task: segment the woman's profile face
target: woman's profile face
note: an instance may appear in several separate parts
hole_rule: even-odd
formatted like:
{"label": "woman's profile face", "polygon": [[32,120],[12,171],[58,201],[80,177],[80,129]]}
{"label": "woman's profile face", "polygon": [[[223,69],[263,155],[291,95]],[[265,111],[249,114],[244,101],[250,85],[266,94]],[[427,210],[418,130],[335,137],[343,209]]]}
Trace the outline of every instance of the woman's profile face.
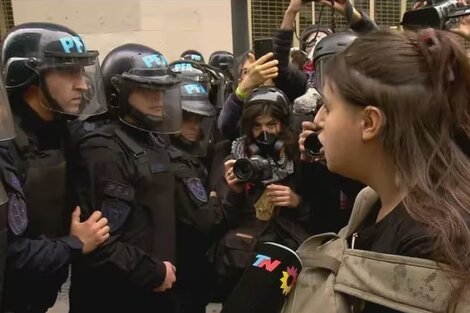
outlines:
{"label": "woman's profile face", "polygon": [[324,90],[324,104],[317,113],[314,121],[321,129],[318,138],[323,147],[328,168],[332,171],[352,178],[348,173],[352,173],[355,169],[357,158],[361,158],[362,147],[361,132],[361,109],[346,103],[336,91],[327,83]]}
{"label": "woman's profile face", "polygon": [[256,117],[254,125],[252,131],[253,138],[257,138],[258,136],[264,132],[266,132],[269,134],[278,136],[280,134],[281,130],[281,121],[275,118],[270,115],[263,114]]}

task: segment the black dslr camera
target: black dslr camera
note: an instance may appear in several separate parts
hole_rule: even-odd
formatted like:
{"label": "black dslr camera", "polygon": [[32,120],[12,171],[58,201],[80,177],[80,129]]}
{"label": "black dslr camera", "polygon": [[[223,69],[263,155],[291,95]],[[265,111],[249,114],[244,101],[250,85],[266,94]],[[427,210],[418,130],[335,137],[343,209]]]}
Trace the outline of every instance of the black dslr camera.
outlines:
{"label": "black dslr camera", "polygon": [[254,156],[251,158],[245,158],[239,159],[234,163],[233,168],[233,173],[239,182],[243,183],[247,182],[251,182],[255,183],[271,179],[273,175],[271,166],[268,160],[259,156]]}
{"label": "black dslr camera", "polygon": [[470,14],[470,6],[458,6],[458,0],[432,0],[427,2],[427,4],[424,8],[408,11],[404,13],[401,24],[404,28],[411,29],[430,27],[437,29],[449,29],[459,22],[459,17]]}

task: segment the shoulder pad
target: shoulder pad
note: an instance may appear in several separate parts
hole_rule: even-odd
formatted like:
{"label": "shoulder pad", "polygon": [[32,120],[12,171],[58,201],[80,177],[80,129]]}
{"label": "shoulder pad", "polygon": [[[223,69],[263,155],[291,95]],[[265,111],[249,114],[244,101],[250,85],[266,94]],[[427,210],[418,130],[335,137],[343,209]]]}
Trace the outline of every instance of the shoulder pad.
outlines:
{"label": "shoulder pad", "polygon": [[182,157],[185,154],[180,150],[178,149],[173,146],[169,146],[168,149],[169,154],[171,159],[174,160]]}
{"label": "shoulder pad", "polygon": [[104,124],[92,131],[88,132],[82,136],[77,140],[79,146],[92,138],[102,137],[107,138],[113,138],[115,135],[115,130],[118,126],[115,124]]}
{"label": "shoulder pad", "polygon": [[133,138],[129,136],[126,132],[119,128],[115,128],[114,130],[114,134],[121,144],[125,146],[128,150],[130,150],[135,158],[140,158],[145,157],[146,153],[146,150],[139,145]]}

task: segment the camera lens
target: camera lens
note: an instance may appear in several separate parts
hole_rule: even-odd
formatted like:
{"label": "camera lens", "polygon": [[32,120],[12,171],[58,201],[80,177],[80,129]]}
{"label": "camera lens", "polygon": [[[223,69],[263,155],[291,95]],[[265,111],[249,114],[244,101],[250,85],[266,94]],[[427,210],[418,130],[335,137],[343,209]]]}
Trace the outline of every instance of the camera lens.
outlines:
{"label": "camera lens", "polygon": [[252,163],[249,159],[240,159],[235,162],[235,163],[233,167],[233,172],[236,178],[241,182],[245,182],[249,181],[252,177],[254,173],[254,169]]}
{"label": "camera lens", "polygon": [[322,156],[323,152],[321,151],[322,147],[323,147],[318,138],[318,133],[313,133],[309,135],[306,138],[304,143],[305,151],[308,155],[313,157],[318,156]]}

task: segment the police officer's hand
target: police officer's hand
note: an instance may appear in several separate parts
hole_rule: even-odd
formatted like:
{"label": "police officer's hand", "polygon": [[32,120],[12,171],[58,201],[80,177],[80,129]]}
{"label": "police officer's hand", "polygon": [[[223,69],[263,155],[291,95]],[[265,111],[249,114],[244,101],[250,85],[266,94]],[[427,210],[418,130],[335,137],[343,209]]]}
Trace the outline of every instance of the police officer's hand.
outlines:
{"label": "police officer's hand", "polygon": [[294,192],[293,192],[291,188],[287,186],[274,184],[271,184],[266,187],[267,189],[267,195],[270,202],[276,206],[280,207],[284,207],[295,208],[299,206],[300,202],[300,197]]}
{"label": "police officer's hand", "polygon": [[240,83],[239,87],[243,93],[249,94],[252,90],[265,83],[267,80],[276,78],[278,75],[278,66],[277,68],[278,60],[271,60],[274,54],[271,52],[256,60],[253,54],[249,52],[248,59],[251,64],[248,68],[246,75]]}
{"label": "police officer's hand", "polygon": [[82,222],[80,220],[80,207],[77,206],[72,214],[70,234],[78,238],[83,244],[83,254],[89,253],[96,249],[102,243],[109,238],[109,232],[110,228],[107,226],[108,222],[106,218],[102,217],[102,213],[99,211],[95,211],[86,221]]}
{"label": "police officer's hand", "polygon": [[176,269],[174,265],[170,262],[166,261],[164,262],[166,269],[166,273],[165,278],[162,284],[158,287],[153,290],[155,292],[163,292],[167,290],[172,288],[173,285],[176,281]]}
{"label": "police officer's hand", "polygon": [[228,185],[231,189],[237,193],[241,193],[243,191],[243,187],[235,176],[233,172],[233,165],[235,164],[236,160],[231,159],[233,160],[229,160],[224,163],[225,173],[225,178]]}

